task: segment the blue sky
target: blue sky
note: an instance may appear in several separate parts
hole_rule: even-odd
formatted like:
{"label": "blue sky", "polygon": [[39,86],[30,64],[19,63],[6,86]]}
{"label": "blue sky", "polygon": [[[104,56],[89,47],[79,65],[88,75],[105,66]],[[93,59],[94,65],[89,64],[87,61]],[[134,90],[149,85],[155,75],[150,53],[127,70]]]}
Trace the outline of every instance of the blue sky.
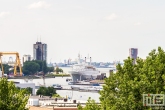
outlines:
{"label": "blue sky", "polygon": [[165,1],[163,0],[155,1],[157,0],[139,0],[135,1],[131,0],[120,0],[116,1],[112,0],[0,0],[0,51],[15,51],[19,52],[21,57],[25,54],[29,54],[33,55],[33,44],[41,37],[41,42],[47,43],[48,47],[48,63],[51,58],[52,62],[57,62],[62,61],[69,58],[73,59],[77,58],[79,52],[84,57],[88,55],[92,57],[94,61],[107,61],[122,60],[126,58],[129,54],[129,48],[139,48],[138,57],[145,58],[151,50],[156,48],[160,46],[165,49],[164,36],[165,38]]}

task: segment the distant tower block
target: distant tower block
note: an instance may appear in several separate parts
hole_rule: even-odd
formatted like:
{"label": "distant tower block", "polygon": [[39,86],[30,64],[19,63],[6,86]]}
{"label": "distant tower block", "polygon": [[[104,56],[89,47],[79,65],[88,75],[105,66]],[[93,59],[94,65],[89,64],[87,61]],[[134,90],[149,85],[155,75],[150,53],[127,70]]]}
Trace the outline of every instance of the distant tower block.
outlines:
{"label": "distant tower block", "polygon": [[129,54],[130,58],[133,58],[134,59],[133,64],[137,63],[136,62],[137,57],[138,53],[138,49],[136,48],[130,48],[129,50]]}
{"label": "distant tower block", "polygon": [[36,44],[33,44],[33,59],[36,60],[47,61],[47,44],[40,42],[42,41],[38,42],[37,40]]}

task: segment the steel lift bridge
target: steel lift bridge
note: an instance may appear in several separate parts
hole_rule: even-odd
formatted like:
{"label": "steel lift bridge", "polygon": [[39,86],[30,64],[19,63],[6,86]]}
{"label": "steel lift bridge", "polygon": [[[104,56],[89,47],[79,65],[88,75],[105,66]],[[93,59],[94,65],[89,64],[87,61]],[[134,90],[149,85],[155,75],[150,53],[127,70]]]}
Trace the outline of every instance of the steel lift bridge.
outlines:
{"label": "steel lift bridge", "polygon": [[[22,67],[20,62],[19,53],[17,52],[0,52],[0,62],[2,73],[2,77],[4,74],[4,70],[2,62],[2,58],[1,57],[5,55],[15,55],[16,56],[16,60],[14,66],[14,76],[22,76]],[[17,73],[17,67],[19,67],[19,73]]]}

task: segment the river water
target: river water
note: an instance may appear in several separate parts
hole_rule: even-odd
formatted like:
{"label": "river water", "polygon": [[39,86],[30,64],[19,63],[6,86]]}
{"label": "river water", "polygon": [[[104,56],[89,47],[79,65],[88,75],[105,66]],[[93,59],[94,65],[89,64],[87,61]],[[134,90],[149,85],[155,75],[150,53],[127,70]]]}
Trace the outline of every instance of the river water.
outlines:
{"label": "river water", "polygon": [[[96,101],[96,102],[100,102],[99,101],[100,94],[99,93],[85,92],[72,91],[66,90],[59,90],[55,91],[61,96],[64,97],[72,97],[72,99],[85,101],[90,97]],[[48,86],[52,86],[54,84],[59,84],[64,88],[70,88],[70,84],[69,86],[67,81],[66,83],[66,79],[71,77],[57,77],[55,78],[46,78],[45,81],[45,85]],[[37,86],[43,85],[43,79],[29,79],[28,82],[31,83],[35,83],[36,87]],[[109,74],[109,69],[107,68],[98,68],[98,70],[102,73],[106,73],[107,78],[109,76],[108,72]],[[26,82],[22,79],[7,79],[10,81],[17,81],[21,83],[22,83]],[[62,68],[64,72],[65,73],[69,73],[67,72],[71,69],[69,68]]]}

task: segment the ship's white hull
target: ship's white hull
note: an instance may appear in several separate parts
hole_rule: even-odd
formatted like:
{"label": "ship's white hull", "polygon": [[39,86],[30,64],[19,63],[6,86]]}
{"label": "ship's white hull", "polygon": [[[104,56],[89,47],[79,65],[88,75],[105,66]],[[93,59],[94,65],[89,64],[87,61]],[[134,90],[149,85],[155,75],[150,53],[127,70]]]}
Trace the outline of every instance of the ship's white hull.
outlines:
{"label": "ship's white hull", "polygon": [[98,75],[100,75],[99,71],[69,71],[69,72],[71,75],[73,81],[80,81],[90,79],[96,79]]}

